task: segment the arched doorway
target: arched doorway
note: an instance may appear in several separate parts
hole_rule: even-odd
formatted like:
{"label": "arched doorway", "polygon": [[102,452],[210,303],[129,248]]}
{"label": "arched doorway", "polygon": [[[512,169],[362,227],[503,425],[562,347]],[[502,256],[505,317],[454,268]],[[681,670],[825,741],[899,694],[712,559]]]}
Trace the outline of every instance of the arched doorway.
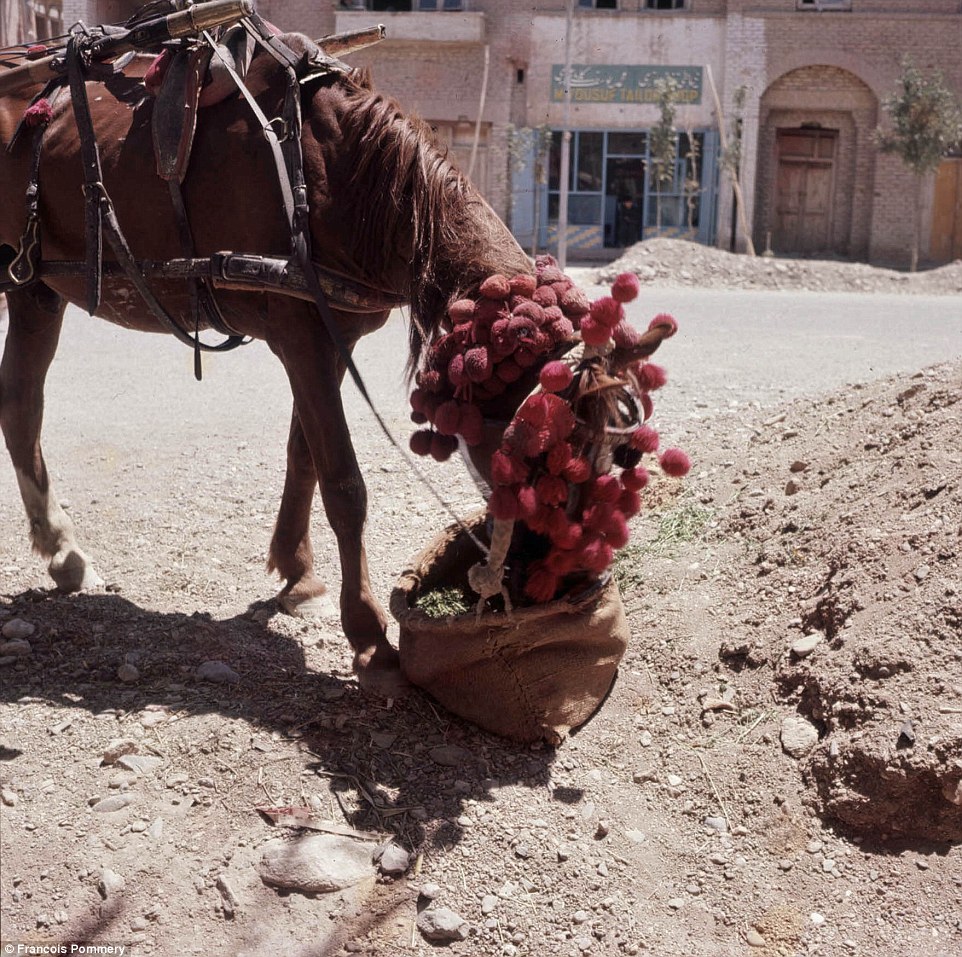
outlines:
{"label": "arched doorway", "polygon": [[834,66],[806,66],[785,74],[770,85],[760,102],[759,157],[755,214],[755,242],[785,255],[866,258],[868,254],[874,183],[875,153],[871,138],[878,118],[878,101],[871,89],[852,73]]}

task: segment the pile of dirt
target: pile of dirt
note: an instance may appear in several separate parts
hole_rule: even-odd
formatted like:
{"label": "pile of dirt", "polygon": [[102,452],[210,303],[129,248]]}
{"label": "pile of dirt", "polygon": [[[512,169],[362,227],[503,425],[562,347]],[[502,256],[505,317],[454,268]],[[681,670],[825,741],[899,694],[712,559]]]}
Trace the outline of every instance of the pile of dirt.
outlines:
{"label": "pile of dirt", "polygon": [[962,292],[962,259],[938,268],[912,273],[875,267],[864,263],[830,260],[785,259],[767,256],[751,257],[683,240],[655,237],[632,246],[617,260],[596,271],[597,281],[602,284],[610,283],[620,272],[634,272],[644,284],[714,288],[785,290],[801,289],[813,291],[933,295],[953,295]]}
{"label": "pile of dirt", "polygon": [[772,619],[766,614],[749,640],[729,641],[720,648],[723,660],[731,667],[767,665],[779,701],[797,707],[811,727],[805,773],[813,786],[812,801],[821,813],[867,839],[912,838],[939,841],[962,841],[962,464],[962,366],[956,363],[813,401],[795,403],[773,421],[761,424],[743,462],[743,471],[718,533],[750,544],[750,555],[741,572],[755,584],[743,610],[760,618],[768,608],[780,612]]}

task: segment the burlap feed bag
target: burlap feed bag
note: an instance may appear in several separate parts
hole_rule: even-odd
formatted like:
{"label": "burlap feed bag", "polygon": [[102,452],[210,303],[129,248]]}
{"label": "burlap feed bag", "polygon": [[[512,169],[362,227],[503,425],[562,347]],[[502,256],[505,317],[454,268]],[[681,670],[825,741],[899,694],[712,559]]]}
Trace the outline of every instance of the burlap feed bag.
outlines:
{"label": "burlap feed bag", "polygon": [[[400,655],[403,674],[449,710],[491,732],[517,741],[559,743],[570,730],[586,722],[608,693],[628,640],[628,625],[616,583],[610,579],[581,598],[515,609],[511,615],[486,609],[479,619],[474,612],[435,619],[414,606],[420,596],[440,587],[461,586],[467,595],[467,569],[481,558],[477,547],[459,527],[449,527],[434,540],[402,575],[391,597],[390,609],[400,625]],[[468,524],[478,537],[485,538],[483,515]]]}

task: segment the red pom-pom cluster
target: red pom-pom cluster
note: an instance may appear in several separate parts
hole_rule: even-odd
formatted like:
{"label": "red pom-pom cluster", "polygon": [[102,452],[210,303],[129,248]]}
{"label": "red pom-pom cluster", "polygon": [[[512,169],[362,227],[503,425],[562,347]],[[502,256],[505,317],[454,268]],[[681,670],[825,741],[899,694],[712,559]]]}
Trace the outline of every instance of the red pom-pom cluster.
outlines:
{"label": "red pom-pom cluster", "polygon": [[24,122],[29,127],[46,126],[52,118],[53,114],[52,106],[48,99],[41,97],[24,111]]}
{"label": "red pom-pom cluster", "polygon": [[[412,419],[418,424],[428,424],[430,429],[412,436],[411,449],[418,454],[447,458],[456,447],[459,434],[469,446],[481,443],[483,423],[479,404],[496,397],[524,374],[524,370],[538,366],[561,344],[571,341],[590,305],[587,299],[560,270],[552,257],[538,257],[535,275],[489,276],[480,285],[478,299],[460,299],[448,307],[444,332],[431,343],[411,397]],[[546,365],[546,392],[561,392],[571,383],[571,372],[563,363],[554,362]]]}
{"label": "red pom-pom cluster", "polygon": [[[530,369],[539,366],[539,389],[526,398],[503,433],[501,445],[491,458],[492,493],[487,508],[495,519],[521,522],[548,541],[545,554],[524,569],[524,595],[535,604],[553,600],[571,575],[601,575],[629,540],[628,521],[639,512],[649,473],[640,463],[643,456],[658,453],[659,434],[647,424],[639,424],[615,450],[614,461],[621,468],[618,474],[601,473],[588,453],[599,437],[582,434],[567,397],[577,373],[563,360],[544,360],[578,331],[586,346],[631,346],[639,336],[625,318],[623,304],[637,297],[638,278],[625,272],[616,279],[609,295],[592,303],[561,271],[550,255],[536,259],[536,276],[490,276],[480,285],[478,300],[460,299],[449,306],[445,331],[431,343],[411,397],[413,421],[430,426],[411,437],[411,451],[443,460],[456,448],[459,434],[469,446],[481,442],[483,422],[479,404],[498,395]],[[628,368],[626,385],[636,394],[644,421],[649,418],[653,405],[649,393],[664,385],[668,378],[661,366],[639,361]],[[659,462],[666,475],[681,476],[691,467],[686,455],[676,448],[662,452]],[[659,316],[651,324],[669,325],[673,334],[676,325],[670,316]]]}

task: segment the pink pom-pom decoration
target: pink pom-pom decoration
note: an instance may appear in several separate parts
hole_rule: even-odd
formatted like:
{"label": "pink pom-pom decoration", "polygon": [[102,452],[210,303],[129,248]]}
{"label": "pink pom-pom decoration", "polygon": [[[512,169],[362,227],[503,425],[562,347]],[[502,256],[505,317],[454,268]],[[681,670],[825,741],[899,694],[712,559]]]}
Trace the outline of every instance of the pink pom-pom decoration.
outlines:
{"label": "pink pom-pom decoration", "polygon": [[597,322],[590,316],[586,316],[581,319],[580,330],[582,338],[586,345],[595,346],[602,346],[609,341],[611,330],[606,326]]}
{"label": "pink pom-pom decoration", "polygon": [[474,301],[469,299],[462,299],[454,302],[449,308],[448,313],[450,317],[455,324],[459,324],[472,321],[474,318],[476,309]]}
{"label": "pink pom-pom decoration", "polygon": [[570,367],[560,360],[547,362],[540,372],[539,380],[542,388],[547,392],[554,393],[561,392],[569,386],[573,379],[573,373]]}
{"label": "pink pom-pom decoration", "polygon": [[591,305],[585,293],[579,289],[574,287],[567,292],[563,294],[560,301],[560,305],[565,314],[571,317],[579,317],[589,312]]}
{"label": "pink pom-pom decoration", "polygon": [[590,315],[594,321],[603,325],[610,331],[624,318],[624,312],[621,304],[611,297],[602,297],[591,304]]}
{"label": "pink pom-pom decoration", "polygon": [[633,371],[638,381],[640,388],[647,392],[656,390],[662,387],[667,383],[668,379],[667,371],[659,365],[649,362],[635,364]]}
{"label": "pink pom-pom decoration", "polygon": [[557,305],[557,294],[552,286],[547,285],[538,287],[532,297],[533,301],[544,308],[553,307]]}
{"label": "pink pom-pom decoration", "polygon": [[621,303],[626,303],[636,299],[640,291],[640,281],[635,273],[625,272],[617,276],[611,287],[611,294],[614,299]]}
{"label": "pink pom-pom decoration", "polygon": [[441,462],[446,461],[457,447],[457,440],[452,436],[448,436],[435,432],[432,436],[430,450],[430,454],[436,461]]}
{"label": "pink pom-pom decoration", "polygon": [[666,338],[669,338],[677,332],[677,321],[669,314],[663,313],[655,316],[651,321],[648,328],[651,330],[659,326],[663,326],[667,328]]}
{"label": "pink pom-pom decoration", "polygon": [[28,108],[24,113],[24,121],[27,126],[31,127],[35,127],[48,124],[52,118],[53,114],[53,110],[49,101],[45,98],[40,98]]}
{"label": "pink pom-pom decoration", "polygon": [[632,447],[643,453],[652,453],[657,451],[659,443],[659,436],[656,430],[643,424],[630,435],[629,440]]}
{"label": "pink pom-pom decoration", "polygon": [[532,297],[537,287],[537,279],[533,276],[522,274],[509,278],[509,286],[510,294],[529,298]]}
{"label": "pink pom-pom decoration", "polygon": [[459,403],[453,400],[450,400],[440,405],[437,410],[434,419],[434,423],[438,431],[445,436],[455,436],[459,430],[461,415],[461,409]]}
{"label": "pink pom-pom decoration", "polygon": [[614,475],[607,474],[598,476],[595,480],[592,487],[592,493],[595,501],[612,504],[617,501],[621,491],[620,485],[618,480]]}
{"label": "pink pom-pom decoration", "polygon": [[617,348],[627,349],[632,347],[637,344],[640,338],[640,334],[626,320],[622,320],[612,331],[612,338]]}
{"label": "pink pom-pom decoration", "polygon": [[499,449],[491,456],[491,473],[492,481],[498,485],[512,485],[526,480],[529,470],[527,465],[522,460]]}
{"label": "pink pom-pom decoration", "polygon": [[666,474],[672,477],[682,477],[688,473],[691,467],[691,462],[687,454],[680,449],[674,448],[669,448],[660,456],[659,463],[662,469]]}
{"label": "pink pom-pom decoration", "polygon": [[464,365],[464,356],[461,354],[456,354],[451,358],[447,368],[447,375],[448,379],[453,386],[459,387],[467,383],[467,377]]}
{"label": "pink pom-pom decoration", "polygon": [[494,274],[483,281],[480,286],[480,294],[488,299],[497,300],[505,299],[509,296],[511,291],[509,281],[505,276],[498,274]]}
{"label": "pink pom-pom decoration", "polygon": [[464,371],[469,380],[476,383],[484,382],[491,377],[493,369],[488,350],[483,346],[478,346],[469,350],[464,357]]}
{"label": "pink pom-pom decoration", "polygon": [[621,481],[625,488],[636,492],[640,491],[647,487],[650,477],[648,472],[644,467],[637,466],[634,468],[624,470],[621,475]]}
{"label": "pink pom-pom decoration", "polygon": [[413,453],[422,456],[426,456],[430,454],[432,438],[432,433],[424,430],[413,432],[409,440],[409,447]]}

